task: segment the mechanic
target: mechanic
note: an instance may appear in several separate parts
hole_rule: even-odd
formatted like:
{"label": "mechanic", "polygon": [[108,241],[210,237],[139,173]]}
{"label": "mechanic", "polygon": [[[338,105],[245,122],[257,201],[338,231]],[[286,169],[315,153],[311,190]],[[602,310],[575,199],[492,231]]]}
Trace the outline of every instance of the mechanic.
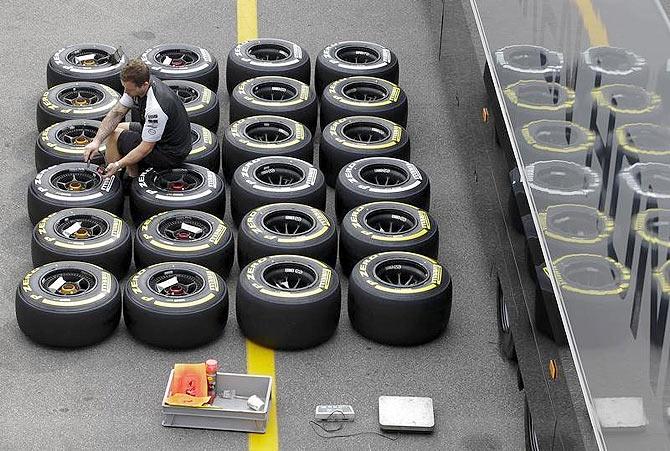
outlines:
{"label": "mechanic", "polygon": [[[192,142],[189,118],[183,103],[174,91],[157,78],[151,77],[148,66],[139,59],[132,59],[123,67],[120,76],[125,92],[115,106],[107,113],[93,140],[84,149],[84,161],[88,161],[98,153],[100,145],[106,140],[106,166],[104,176],[108,178],[124,167],[129,177],[137,177],[140,171],[150,167],[165,169],[177,167],[183,162],[192,149]],[[141,122],[121,122],[131,108],[138,111]]]}

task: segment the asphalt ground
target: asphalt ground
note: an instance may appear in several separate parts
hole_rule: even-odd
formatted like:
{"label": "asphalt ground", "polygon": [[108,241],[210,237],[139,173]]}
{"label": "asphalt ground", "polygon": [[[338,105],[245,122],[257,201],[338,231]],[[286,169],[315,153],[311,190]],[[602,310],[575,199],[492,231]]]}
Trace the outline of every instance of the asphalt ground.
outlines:
{"label": "asphalt ground", "polygon": [[[258,1],[259,36],[285,38],[301,44],[313,58],[328,43],[349,39],[377,40],[397,52],[401,68],[400,83],[410,99],[409,130],[412,142],[412,161],[428,173],[432,186],[431,212],[440,226],[440,259],[454,280],[452,316],[446,334],[428,345],[411,348],[395,348],[378,345],[357,335],[349,325],[344,301],[339,330],[329,342],[309,351],[275,353],[279,446],[283,449],[521,449],[523,445],[523,396],[517,391],[515,369],[498,354],[494,288],[491,278],[489,215],[500,214],[493,198],[485,151],[493,146],[491,129],[478,118],[486,97],[476,54],[480,42],[473,41],[468,24],[472,12],[459,1],[447,1],[445,29],[448,39],[439,59],[441,1]],[[196,362],[214,356],[226,372],[246,372],[245,340],[235,322],[234,301],[225,333],[216,342],[194,351],[174,352],[152,349],[134,340],[122,324],[107,341],[88,349],[60,351],[31,344],[19,329],[14,314],[14,292],[23,275],[32,268],[29,253],[31,228],[26,209],[26,189],[34,176],[35,106],[46,84],[45,67],[52,52],[66,44],[94,41],[122,46],[127,55],[137,55],[154,44],[169,42],[195,43],[211,50],[223,68],[226,54],[236,41],[235,2],[118,1],[112,4],[90,1],[64,1],[26,4],[15,0],[4,3],[0,21],[0,37],[7,45],[0,57],[3,81],[0,85],[0,140],[4,163],[0,167],[5,194],[0,204],[1,290],[6,293],[0,307],[0,408],[0,448],[199,448],[247,449],[247,434],[227,432],[163,428],[161,424],[160,402],[170,367],[177,362]],[[357,411],[357,422],[346,425],[342,433],[378,431],[376,406],[379,395],[432,396],[437,424],[433,434],[403,434],[394,442],[370,433],[349,438],[323,439],[308,425],[317,404],[348,403]],[[227,123],[228,95],[220,88],[222,130]],[[237,274],[236,266],[228,281],[232,302]],[[334,192],[329,189],[327,211],[333,215]],[[346,279],[342,298],[346,300]]]}

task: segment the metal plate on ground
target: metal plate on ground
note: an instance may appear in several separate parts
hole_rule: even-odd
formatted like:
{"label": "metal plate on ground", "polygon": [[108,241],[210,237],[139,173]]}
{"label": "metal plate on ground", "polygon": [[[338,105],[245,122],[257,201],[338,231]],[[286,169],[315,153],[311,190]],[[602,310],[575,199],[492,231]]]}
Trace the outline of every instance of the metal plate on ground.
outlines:
{"label": "metal plate on ground", "polygon": [[379,422],[381,429],[388,430],[403,431],[432,432],[435,425],[432,398],[424,397],[384,396],[379,396]]}

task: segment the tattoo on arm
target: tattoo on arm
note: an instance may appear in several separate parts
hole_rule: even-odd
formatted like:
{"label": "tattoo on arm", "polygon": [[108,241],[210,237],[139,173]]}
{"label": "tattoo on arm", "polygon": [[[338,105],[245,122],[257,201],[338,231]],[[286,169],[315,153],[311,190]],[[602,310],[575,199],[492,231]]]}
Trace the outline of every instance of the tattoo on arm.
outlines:
{"label": "tattoo on arm", "polygon": [[96,137],[102,143],[116,128],[121,121],[122,121],[129,109],[121,104],[122,103],[117,102],[115,106],[109,111],[103,120],[101,125],[97,132]]}

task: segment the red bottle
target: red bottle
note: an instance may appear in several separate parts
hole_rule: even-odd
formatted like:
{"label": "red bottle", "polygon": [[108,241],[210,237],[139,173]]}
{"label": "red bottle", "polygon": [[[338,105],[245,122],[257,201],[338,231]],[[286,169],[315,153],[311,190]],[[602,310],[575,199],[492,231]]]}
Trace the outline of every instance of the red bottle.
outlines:
{"label": "red bottle", "polygon": [[205,363],[206,363],[206,371],[208,387],[208,396],[210,396],[210,404],[212,404],[216,395],[216,380],[218,368],[218,364],[217,360],[212,359],[208,359]]}

